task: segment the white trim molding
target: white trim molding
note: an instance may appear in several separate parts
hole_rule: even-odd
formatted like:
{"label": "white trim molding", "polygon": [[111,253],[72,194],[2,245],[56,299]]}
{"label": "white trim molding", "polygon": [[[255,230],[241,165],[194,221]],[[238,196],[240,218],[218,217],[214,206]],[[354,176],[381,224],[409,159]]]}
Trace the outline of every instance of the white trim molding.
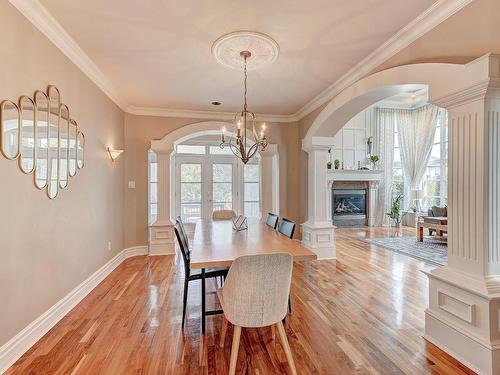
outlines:
{"label": "white trim molding", "polygon": [[52,328],[116,268],[126,259],[131,257],[148,254],[148,246],[138,246],[124,249],[104,265],[65,296],[6,343],[0,347],[0,373],[3,373],[12,365],[30,348]]}
{"label": "white trim molding", "polygon": [[22,14],[43,34],[58,48],[93,82],[116,104],[124,111],[127,107],[127,103],[116,88],[112,83],[60,24],[40,2],[39,0],[32,0],[28,1],[22,0],[9,0],[12,5]]}
{"label": "white trim molding", "polygon": [[[426,33],[468,5],[473,0],[439,0],[413,20],[328,87],[294,113],[286,115],[272,114],[258,114],[260,120],[272,122],[296,122],[330,100],[346,88],[362,78]],[[161,108],[138,107],[128,104],[117,89],[92,60],[58,22],[38,0],[9,0],[25,17],[55,45],[77,66],[112,100],[124,111],[133,114],[147,116],[174,117],[221,120],[233,120],[234,113],[200,110],[188,110]]]}

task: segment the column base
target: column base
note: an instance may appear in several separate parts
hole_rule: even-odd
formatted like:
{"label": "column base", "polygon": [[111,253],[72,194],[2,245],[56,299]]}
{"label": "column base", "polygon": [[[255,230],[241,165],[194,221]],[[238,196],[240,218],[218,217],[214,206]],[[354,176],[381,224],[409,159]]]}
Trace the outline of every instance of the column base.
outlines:
{"label": "column base", "polygon": [[334,227],[331,223],[317,224],[312,224],[306,223],[302,224],[302,244],[317,254],[318,259],[336,259],[336,254],[334,236]]}
{"label": "column base", "polygon": [[150,230],[149,253],[150,256],[159,255],[166,255],[175,254],[175,249],[174,234],[173,225],[169,222],[156,222],[150,226]]}
{"label": "column base", "polygon": [[474,371],[480,374],[500,375],[500,297],[498,293],[490,294],[486,286],[487,279],[481,278],[475,278],[448,267],[442,267],[427,273],[429,280],[429,307],[425,312],[425,333],[424,338],[440,348]]}

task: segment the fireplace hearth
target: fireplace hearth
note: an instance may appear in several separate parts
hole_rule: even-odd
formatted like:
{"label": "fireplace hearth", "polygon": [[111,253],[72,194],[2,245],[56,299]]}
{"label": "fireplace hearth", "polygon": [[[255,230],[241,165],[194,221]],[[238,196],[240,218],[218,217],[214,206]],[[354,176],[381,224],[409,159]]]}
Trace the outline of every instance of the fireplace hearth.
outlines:
{"label": "fireplace hearth", "polygon": [[334,225],[341,226],[349,226],[366,225],[367,203],[367,193],[366,189],[332,189],[332,220]]}

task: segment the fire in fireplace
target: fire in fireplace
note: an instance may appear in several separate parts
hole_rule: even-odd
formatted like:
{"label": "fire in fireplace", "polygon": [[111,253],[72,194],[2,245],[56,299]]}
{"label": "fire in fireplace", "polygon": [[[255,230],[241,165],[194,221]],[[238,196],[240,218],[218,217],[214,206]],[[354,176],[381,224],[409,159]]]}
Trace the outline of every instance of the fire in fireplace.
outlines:
{"label": "fire in fireplace", "polygon": [[332,189],[332,220],[335,225],[366,225],[366,196],[367,194],[365,189]]}

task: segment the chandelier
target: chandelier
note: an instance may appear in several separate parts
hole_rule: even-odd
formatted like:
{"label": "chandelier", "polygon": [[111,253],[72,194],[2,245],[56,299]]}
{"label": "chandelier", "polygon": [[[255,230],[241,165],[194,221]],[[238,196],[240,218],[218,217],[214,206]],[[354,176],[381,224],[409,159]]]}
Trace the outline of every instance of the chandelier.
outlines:
{"label": "chandelier", "polygon": [[[265,134],[266,126],[264,122],[258,135],[255,126],[256,119],[255,114],[247,109],[247,61],[251,56],[251,52],[245,50],[240,52],[240,56],[244,59],[244,103],[243,110],[236,113],[234,119],[235,131],[226,140],[226,130],[224,126],[222,129],[220,148],[229,147],[233,154],[239,158],[245,164],[260,150],[264,151],[268,144]],[[250,146],[251,142],[247,136],[248,127],[250,128],[253,134],[253,139],[254,143]]]}

